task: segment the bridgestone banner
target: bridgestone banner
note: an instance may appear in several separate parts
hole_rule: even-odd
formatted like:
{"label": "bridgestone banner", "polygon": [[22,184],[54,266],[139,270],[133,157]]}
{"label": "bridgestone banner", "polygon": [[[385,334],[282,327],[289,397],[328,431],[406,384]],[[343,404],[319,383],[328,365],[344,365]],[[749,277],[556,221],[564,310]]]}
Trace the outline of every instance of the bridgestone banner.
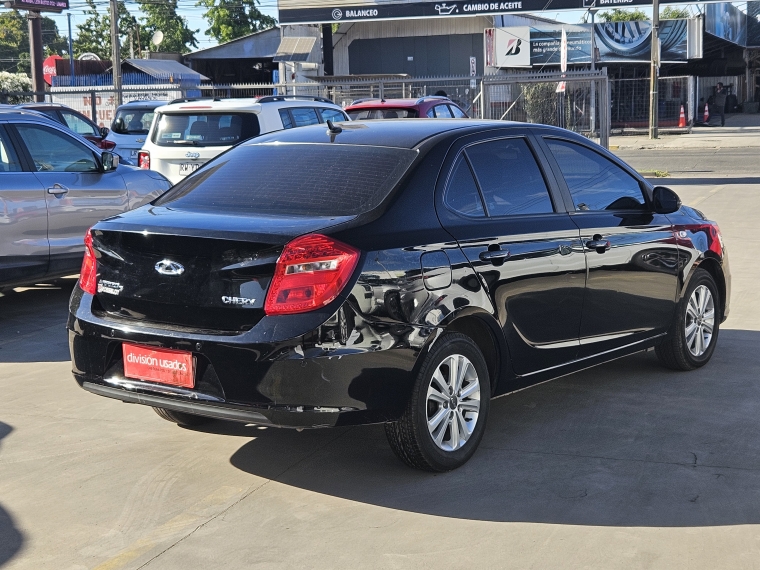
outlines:
{"label": "bridgestone banner", "polygon": [[[495,28],[486,30],[486,65],[492,67],[514,68],[521,67],[529,68],[561,65],[561,40],[563,27],[567,37],[567,64],[589,65],[591,61],[591,24],[559,26]],[[651,22],[616,22],[595,24],[596,45],[599,51],[598,63],[649,62],[651,52]],[[663,20],[660,26],[660,34],[662,50],[662,61],[668,63],[687,62],[687,20]]]}

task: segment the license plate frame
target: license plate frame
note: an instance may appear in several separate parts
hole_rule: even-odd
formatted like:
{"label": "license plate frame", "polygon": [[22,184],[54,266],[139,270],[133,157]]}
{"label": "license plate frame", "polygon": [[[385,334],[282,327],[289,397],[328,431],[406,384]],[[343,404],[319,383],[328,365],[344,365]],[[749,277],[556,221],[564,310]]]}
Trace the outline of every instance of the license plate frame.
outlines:
{"label": "license plate frame", "polygon": [[125,377],[138,380],[191,389],[195,387],[195,379],[196,359],[191,352],[186,351],[153,347],[128,343],[122,343],[122,351]]}
{"label": "license plate frame", "polygon": [[179,175],[188,175],[194,172],[203,165],[199,163],[181,163],[179,169]]}

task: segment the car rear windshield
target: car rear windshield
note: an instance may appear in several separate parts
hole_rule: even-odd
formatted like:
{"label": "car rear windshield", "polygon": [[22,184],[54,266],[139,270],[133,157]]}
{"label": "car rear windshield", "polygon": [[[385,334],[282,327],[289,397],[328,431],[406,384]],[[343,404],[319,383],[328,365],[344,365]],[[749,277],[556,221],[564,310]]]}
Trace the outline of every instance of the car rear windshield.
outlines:
{"label": "car rear windshield", "polygon": [[213,113],[209,112],[192,114],[178,113],[160,113],[158,122],[152,140],[154,144],[161,146],[170,146],[179,145],[204,147],[209,146],[229,146],[258,135],[260,131],[257,115],[253,113],[239,112],[240,113],[221,112]]}
{"label": "car rear windshield", "polygon": [[353,120],[389,119],[402,118],[417,118],[418,114],[416,110],[412,109],[392,108],[383,108],[381,109],[360,109],[349,111],[348,112],[349,117]]}
{"label": "car rear windshield", "polygon": [[243,145],[223,154],[178,184],[156,201],[157,205],[197,211],[217,210],[233,213],[276,214],[314,216],[339,216],[356,215],[370,211],[379,205],[389,194],[410,166],[418,154],[416,150],[388,147],[328,144],[286,144],[268,143]]}
{"label": "car rear windshield", "polygon": [[155,113],[155,109],[125,108],[118,109],[110,129],[117,134],[127,134],[144,135],[148,133],[151,124]]}

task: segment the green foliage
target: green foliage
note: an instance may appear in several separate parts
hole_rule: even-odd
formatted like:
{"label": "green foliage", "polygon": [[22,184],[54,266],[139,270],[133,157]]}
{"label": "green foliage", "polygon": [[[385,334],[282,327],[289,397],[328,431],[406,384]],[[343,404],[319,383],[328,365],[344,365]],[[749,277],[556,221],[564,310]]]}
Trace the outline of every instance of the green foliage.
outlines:
{"label": "green foliage", "polygon": [[600,12],[597,16],[604,22],[615,22],[638,21],[645,21],[649,19],[645,12],[639,9],[629,10],[614,8],[610,11]]}
{"label": "green foliage", "polygon": [[556,93],[557,83],[551,82],[552,83],[535,83],[522,85],[522,93],[524,97],[524,104],[528,117],[528,121],[532,123],[549,124],[553,124],[556,122],[558,97]]}
{"label": "green foliage", "polygon": [[[177,14],[177,0],[167,0],[161,3],[153,1],[138,0],[141,10],[147,16],[142,19],[142,28],[148,36],[141,36],[149,40],[155,31],[161,30],[165,36],[159,47],[159,51],[166,52],[189,53],[190,49],[198,47],[195,35],[200,30],[189,30],[186,19]],[[148,42],[142,39],[143,46]]]}
{"label": "green foliage", "polygon": [[[18,71],[24,73],[30,73],[28,21],[26,17],[16,10],[0,12],[0,71]],[[60,35],[55,21],[48,17],[43,17],[41,21],[43,42],[43,48],[45,55],[68,55],[67,48],[67,38]]]}
{"label": "green foliage", "polygon": [[[0,92],[27,92],[32,91],[32,83],[30,78],[24,73],[11,73],[4,71],[0,71]],[[9,96],[7,102],[10,104],[14,104],[26,102],[27,98],[15,96]]]}
{"label": "green foliage", "polygon": [[661,11],[660,16],[661,19],[686,19],[690,18],[691,14],[687,8],[679,8],[668,6]]}
{"label": "green foliage", "polygon": [[196,5],[207,9],[205,16],[209,23],[209,29],[204,33],[214,38],[220,43],[224,43],[251,33],[274,27],[277,23],[275,19],[262,13],[258,8],[259,0],[199,0]]}
{"label": "green foliage", "polygon": [[[77,56],[87,52],[95,53],[102,59],[111,60],[110,10],[108,5],[95,4],[95,0],[86,0],[88,8],[85,12],[87,18],[84,23],[77,25],[78,32],[77,37],[74,41],[74,52]],[[137,30],[138,25],[135,18],[131,15],[123,1],[118,1],[119,33],[121,48],[120,52],[122,59],[128,58],[130,54],[129,35]],[[140,30],[142,43],[146,43],[145,37],[150,38],[149,34]]]}

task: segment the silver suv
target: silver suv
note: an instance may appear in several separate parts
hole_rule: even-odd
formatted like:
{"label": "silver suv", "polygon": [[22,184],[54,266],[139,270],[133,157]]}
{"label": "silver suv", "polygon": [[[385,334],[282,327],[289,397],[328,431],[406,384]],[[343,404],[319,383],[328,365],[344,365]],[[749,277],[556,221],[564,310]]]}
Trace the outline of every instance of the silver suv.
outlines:
{"label": "silver suv", "polygon": [[62,125],[35,112],[15,109],[0,109],[0,289],[78,273],[84,252],[84,237],[86,230],[100,220],[140,206],[158,196],[170,187],[169,181],[158,173],[119,164],[118,156],[100,149]]}

